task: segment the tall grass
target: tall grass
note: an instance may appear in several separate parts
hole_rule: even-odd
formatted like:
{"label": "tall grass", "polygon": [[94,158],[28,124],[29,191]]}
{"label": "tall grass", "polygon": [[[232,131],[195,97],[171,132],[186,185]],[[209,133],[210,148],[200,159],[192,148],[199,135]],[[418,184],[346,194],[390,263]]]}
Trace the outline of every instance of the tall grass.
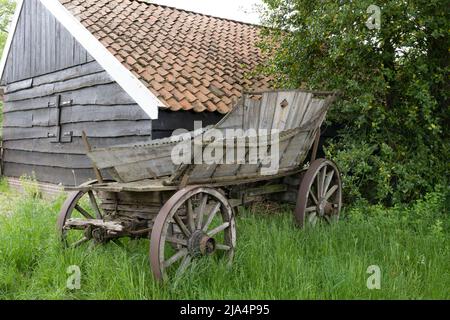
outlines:
{"label": "tall grass", "polygon": [[[386,208],[361,204],[345,211],[339,224],[301,231],[294,227],[289,208],[285,207],[277,213],[268,212],[262,208],[241,211],[237,219],[238,245],[233,267],[229,268],[222,262],[211,259],[200,260],[180,278],[172,280],[168,285],[160,286],[153,281],[148,262],[148,240],[126,241],[124,247],[112,243],[102,246],[62,250],[56,238],[55,221],[63,196],[51,202],[38,199],[32,195],[18,196],[0,183],[0,299],[381,299],[418,299],[449,298],[450,276],[450,225],[447,190],[442,189],[407,207]],[[369,290],[366,285],[367,269],[371,265],[378,265],[382,271],[381,290]],[[81,290],[66,289],[67,268],[77,264],[81,269]]]}

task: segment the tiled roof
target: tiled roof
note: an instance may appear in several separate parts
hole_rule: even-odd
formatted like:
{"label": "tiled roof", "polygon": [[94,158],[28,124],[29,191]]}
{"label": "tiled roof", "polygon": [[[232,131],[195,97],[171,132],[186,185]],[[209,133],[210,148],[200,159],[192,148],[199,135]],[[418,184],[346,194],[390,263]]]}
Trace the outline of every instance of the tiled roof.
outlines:
{"label": "tiled roof", "polygon": [[216,111],[223,113],[228,112],[244,90],[256,89],[262,90],[269,88],[269,79],[262,77],[247,77],[262,60],[261,52],[256,45],[259,39],[260,27],[248,24],[149,3],[139,0],[60,0],[103,45],[126,67],[131,71],[164,103],[172,110]]}

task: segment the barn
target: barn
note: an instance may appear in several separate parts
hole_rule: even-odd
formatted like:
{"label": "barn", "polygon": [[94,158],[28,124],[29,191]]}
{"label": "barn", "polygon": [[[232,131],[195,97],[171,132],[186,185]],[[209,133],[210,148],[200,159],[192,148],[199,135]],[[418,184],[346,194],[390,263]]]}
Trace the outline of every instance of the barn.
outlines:
{"label": "barn", "polygon": [[141,0],[23,0],[18,3],[0,65],[0,84],[4,90],[4,113],[2,145],[2,173],[13,182],[22,175],[34,175],[42,184],[73,186],[95,177],[86,154],[81,133],[86,133],[92,146],[99,147],[140,142],[169,136],[177,128],[192,129],[194,121],[202,121],[204,126],[215,123],[231,109],[244,90],[269,88],[269,79],[250,75],[263,58],[257,44],[260,38],[260,27],[253,25],[149,3]]}

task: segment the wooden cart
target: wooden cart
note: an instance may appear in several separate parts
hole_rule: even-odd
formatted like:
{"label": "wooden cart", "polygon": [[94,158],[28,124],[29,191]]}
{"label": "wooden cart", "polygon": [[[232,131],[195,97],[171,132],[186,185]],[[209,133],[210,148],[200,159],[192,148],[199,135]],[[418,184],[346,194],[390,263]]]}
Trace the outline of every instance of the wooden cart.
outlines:
{"label": "wooden cart", "polygon": [[[337,95],[332,92],[316,92],[295,90],[246,93],[234,109],[215,126],[144,144],[119,146],[91,150],[86,138],[87,153],[93,164],[97,179],[67,190],[73,191],[63,206],[58,221],[58,226],[63,242],[68,246],[78,246],[87,242],[103,243],[123,237],[140,238],[150,236],[150,265],[156,279],[165,280],[170,274],[182,272],[194,258],[215,254],[224,256],[232,260],[236,246],[235,208],[275,196],[280,199],[296,198],[295,219],[299,227],[315,223],[320,219],[328,221],[338,218],[341,207],[341,183],[339,170],[332,161],[316,157],[321,125],[331,104]],[[172,159],[174,148],[187,147],[205,152],[224,143],[224,139],[211,138],[211,132],[227,134],[228,129],[238,129],[231,138],[231,147],[224,149],[222,157],[243,155],[246,160],[231,164],[212,163],[207,164],[196,161],[194,151],[190,162],[176,165]],[[277,171],[267,173],[266,163],[249,150],[256,144],[259,149],[268,153],[274,151],[279,159]],[[99,170],[107,171],[112,180],[104,180]],[[226,145],[230,146],[230,137],[227,138]],[[272,140],[275,136],[277,145]]]}

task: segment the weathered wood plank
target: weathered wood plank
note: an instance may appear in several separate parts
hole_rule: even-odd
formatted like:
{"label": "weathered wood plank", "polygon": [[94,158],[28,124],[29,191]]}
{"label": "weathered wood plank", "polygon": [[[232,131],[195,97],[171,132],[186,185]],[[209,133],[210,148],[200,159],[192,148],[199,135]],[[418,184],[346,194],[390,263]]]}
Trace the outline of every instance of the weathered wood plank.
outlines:
{"label": "weathered wood plank", "polygon": [[85,76],[64,81],[49,84],[45,84],[40,86],[35,86],[32,88],[11,93],[5,96],[5,102],[29,99],[53,95],[53,94],[76,90],[100,85],[113,83],[113,81],[109,75],[105,72],[99,72],[101,73],[92,74]]}
{"label": "weathered wood plank", "polygon": [[109,106],[87,105],[76,105],[78,106],[63,107],[61,111],[61,123],[70,123],[95,121],[118,120],[150,120],[145,111],[137,105],[121,105]]}
{"label": "weathered wood plank", "polygon": [[272,127],[273,118],[275,113],[276,104],[278,93],[276,92],[272,92],[274,93],[267,93],[263,94],[262,102],[262,106],[259,124],[259,128],[262,129],[271,129]]}
{"label": "weathered wood plank", "polygon": [[[294,101],[295,97],[297,96],[297,92],[293,92],[279,93],[278,96],[275,109],[275,113],[271,129],[276,129],[282,131],[286,129],[293,129],[291,128],[286,128],[287,120],[288,122],[288,117],[290,110],[295,108]],[[282,104],[287,104],[287,106],[283,108]]]}
{"label": "weathered wood plank", "polygon": [[[3,146],[5,149],[9,149],[25,151],[35,151],[47,153],[57,153],[80,154],[84,155],[86,153],[84,145],[80,137],[73,137],[72,143],[50,143],[47,138],[37,139],[14,140],[4,141]],[[101,148],[108,147],[120,144],[142,143],[147,142],[151,139],[150,136],[131,136],[127,137],[99,138],[89,138],[89,141],[93,148]]]}
{"label": "weathered wood plank", "polygon": [[45,84],[58,82],[81,77],[82,76],[97,73],[104,71],[104,69],[96,62],[92,62],[83,64],[72,67],[40,76],[34,77],[33,80],[33,86],[39,86]]}
{"label": "weathered wood plank", "polygon": [[6,94],[21,90],[31,88],[33,84],[33,79],[31,78],[32,79],[21,80],[23,81],[15,82],[10,84],[5,87],[5,94]]}
{"label": "weathered wood plank", "polygon": [[254,129],[257,130],[258,128],[260,109],[260,101],[248,98],[247,100],[246,98],[246,107],[245,111],[247,115],[244,120],[244,130]]}
{"label": "weathered wood plank", "polygon": [[92,164],[90,160],[84,155],[69,154],[65,154],[43,153],[35,151],[31,152],[27,151],[12,150],[8,149],[4,151],[4,161],[14,163],[32,165],[37,165],[57,167],[73,169],[85,169],[92,168]]}
{"label": "weathered wood plank", "polygon": [[[77,170],[64,168],[52,167],[38,166],[21,164],[4,162],[4,175],[10,177],[20,177],[24,175],[32,176],[34,175],[38,181],[64,185],[69,186],[77,186],[89,180],[95,179],[95,177],[92,169],[79,169]],[[104,177],[110,176],[103,172]]]}
{"label": "weathered wood plank", "polygon": [[5,114],[4,121],[4,127],[24,127],[24,128],[36,126],[54,126],[58,124],[57,120],[53,114],[56,108],[47,108],[45,109],[40,109],[27,112],[16,112]]}
{"label": "weathered wood plank", "polygon": [[[85,131],[89,137],[97,137],[95,138],[108,137],[143,136],[151,136],[151,121],[141,120],[143,121],[111,121],[91,122],[62,124],[61,128],[62,133],[71,132],[74,137],[81,137],[81,132]],[[18,140],[48,137],[49,134],[56,134],[58,127],[54,126],[52,127],[34,127],[30,128],[12,127],[5,127],[3,131],[3,141],[14,140]]]}

